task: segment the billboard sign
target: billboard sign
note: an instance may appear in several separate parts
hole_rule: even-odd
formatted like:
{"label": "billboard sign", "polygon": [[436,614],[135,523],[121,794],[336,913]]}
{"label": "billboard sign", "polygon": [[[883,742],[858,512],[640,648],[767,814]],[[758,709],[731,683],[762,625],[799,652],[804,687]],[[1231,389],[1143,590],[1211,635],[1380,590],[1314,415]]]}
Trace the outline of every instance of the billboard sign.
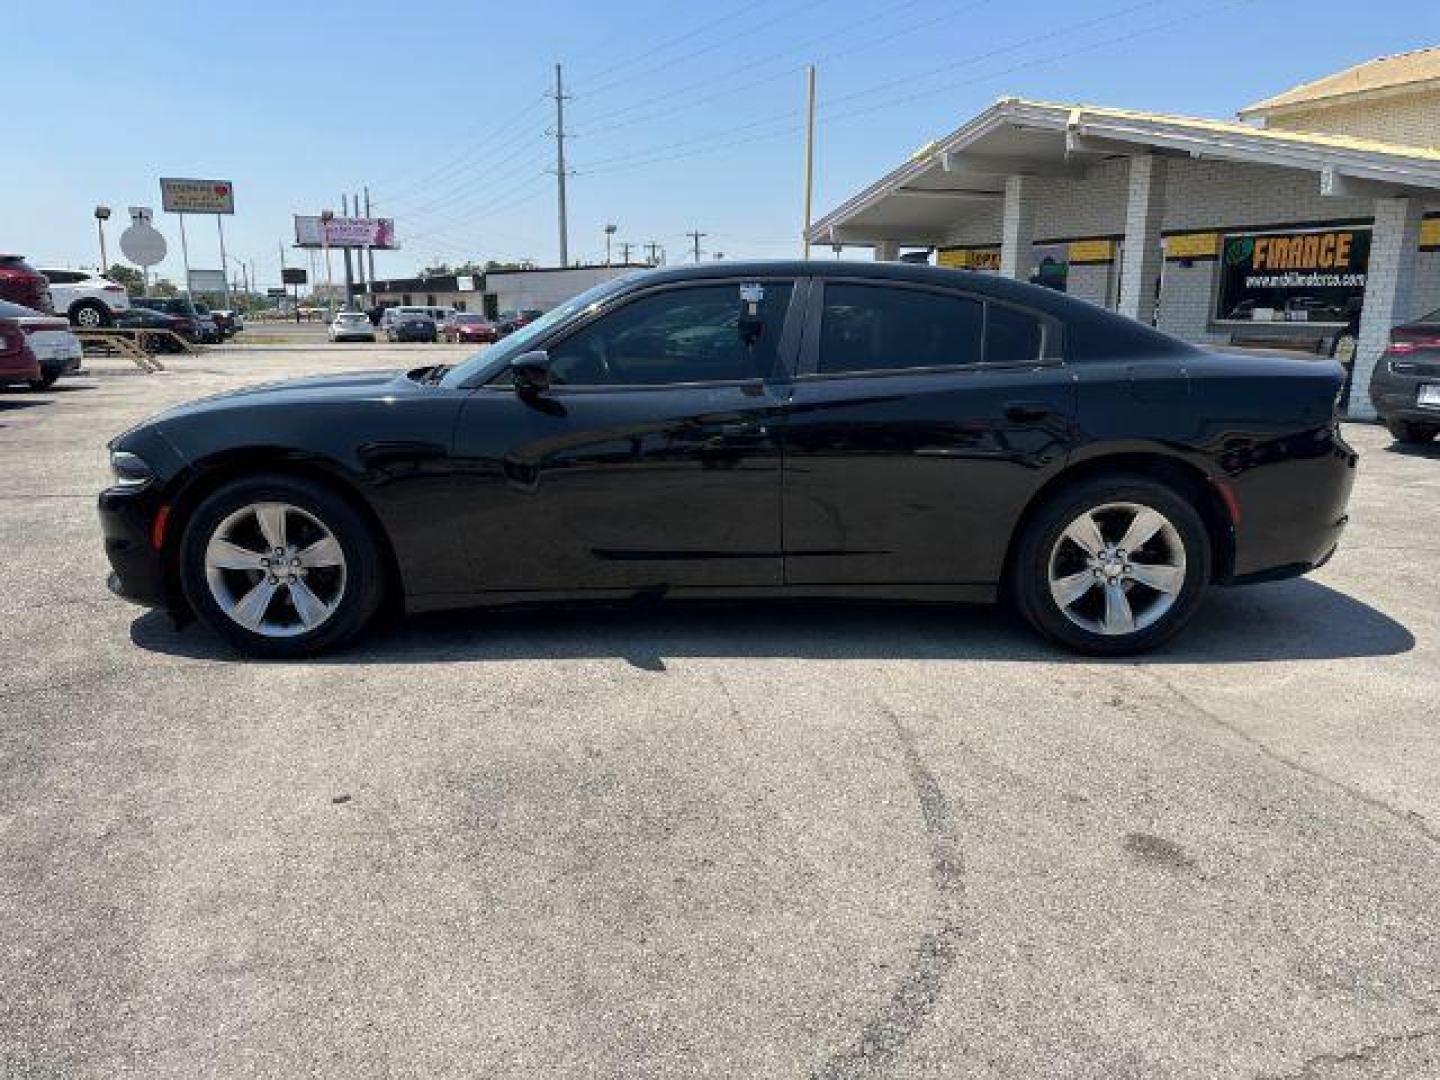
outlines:
{"label": "billboard sign", "polygon": [[168,178],[161,178],[162,210],[170,213],[235,214],[233,186],[228,181]]}
{"label": "billboard sign", "polygon": [[294,215],[296,245],[303,248],[319,248],[326,245],[322,235],[322,226],[328,235],[328,246],[344,248],[371,248],[385,250],[397,248],[393,218],[334,217],[326,224],[317,216]]}
{"label": "billboard sign", "polygon": [[1367,280],[1371,233],[1368,227],[1352,227],[1226,235],[1221,250],[1221,268],[1215,318],[1220,321],[1346,323],[1360,308]]}
{"label": "billboard sign", "polygon": [[266,297],[278,299],[284,298],[288,295],[285,289],[282,285],[281,287],[268,287],[266,291]]}
{"label": "billboard sign", "polygon": [[284,285],[305,285],[307,282],[307,269],[299,267],[284,267],[282,270],[282,281]]}
{"label": "billboard sign", "polygon": [[227,292],[225,273],[220,270],[211,270],[191,269],[188,274],[189,289],[190,293],[221,294]]}

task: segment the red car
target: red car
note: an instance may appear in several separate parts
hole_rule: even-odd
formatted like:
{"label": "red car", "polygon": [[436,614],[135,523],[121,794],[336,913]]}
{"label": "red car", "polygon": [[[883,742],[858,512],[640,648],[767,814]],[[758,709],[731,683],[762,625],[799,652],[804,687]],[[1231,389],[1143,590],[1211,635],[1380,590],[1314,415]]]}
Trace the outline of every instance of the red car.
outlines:
{"label": "red car", "polygon": [[21,255],[0,254],[0,300],[5,300],[41,312],[52,312],[52,304],[48,279],[28,264]]}
{"label": "red car", "polygon": [[35,312],[8,303],[0,302],[0,385],[11,383],[38,383],[43,377],[37,356],[30,346],[25,320],[34,320]]}
{"label": "red car", "polygon": [[499,340],[501,335],[496,325],[478,314],[460,312],[449,316],[440,326],[440,336],[444,341],[459,343],[493,343]]}

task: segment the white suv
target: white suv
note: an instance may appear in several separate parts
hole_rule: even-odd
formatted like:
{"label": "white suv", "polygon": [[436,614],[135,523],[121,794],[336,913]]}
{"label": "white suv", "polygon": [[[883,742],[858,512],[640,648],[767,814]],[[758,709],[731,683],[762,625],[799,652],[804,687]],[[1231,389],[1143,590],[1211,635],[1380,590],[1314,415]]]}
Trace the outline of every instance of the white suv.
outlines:
{"label": "white suv", "polygon": [[84,328],[91,328],[112,325],[115,313],[130,310],[130,300],[124,287],[98,273],[82,270],[48,269],[42,267],[40,271],[49,281],[54,313],[67,315],[72,325]]}

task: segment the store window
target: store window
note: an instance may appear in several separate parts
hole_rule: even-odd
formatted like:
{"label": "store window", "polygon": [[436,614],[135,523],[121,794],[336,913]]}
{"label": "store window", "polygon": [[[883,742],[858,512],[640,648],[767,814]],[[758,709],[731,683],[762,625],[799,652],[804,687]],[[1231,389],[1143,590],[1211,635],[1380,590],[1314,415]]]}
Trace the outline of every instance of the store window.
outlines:
{"label": "store window", "polygon": [[1348,322],[1362,305],[1367,276],[1371,234],[1369,228],[1314,229],[1227,235],[1223,241],[1215,317],[1220,322],[1310,322],[1340,324]]}

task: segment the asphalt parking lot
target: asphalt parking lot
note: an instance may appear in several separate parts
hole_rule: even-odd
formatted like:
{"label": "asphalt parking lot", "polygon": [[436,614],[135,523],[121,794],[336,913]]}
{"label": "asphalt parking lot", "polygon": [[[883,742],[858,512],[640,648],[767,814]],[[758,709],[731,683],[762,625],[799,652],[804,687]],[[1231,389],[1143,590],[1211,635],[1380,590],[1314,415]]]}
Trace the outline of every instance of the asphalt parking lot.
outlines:
{"label": "asphalt parking lot", "polygon": [[48,393],[0,392],[0,1022],[0,1076],[1010,1077],[1440,1077],[1440,450],[1400,452],[1379,427],[1349,428],[1363,459],[1348,537],[1333,562],[1310,579],[1217,593],[1178,644],[1141,662],[1085,662],[1053,651],[995,609],[812,605],[466,614],[410,620],[316,663],[241,663],[198,626],[184,629],[109,596],[94,510],[108,437],[171,402],[286,374],[430,362],[468,349],[384,346],[222,348],[150,377],[105,360]]}

